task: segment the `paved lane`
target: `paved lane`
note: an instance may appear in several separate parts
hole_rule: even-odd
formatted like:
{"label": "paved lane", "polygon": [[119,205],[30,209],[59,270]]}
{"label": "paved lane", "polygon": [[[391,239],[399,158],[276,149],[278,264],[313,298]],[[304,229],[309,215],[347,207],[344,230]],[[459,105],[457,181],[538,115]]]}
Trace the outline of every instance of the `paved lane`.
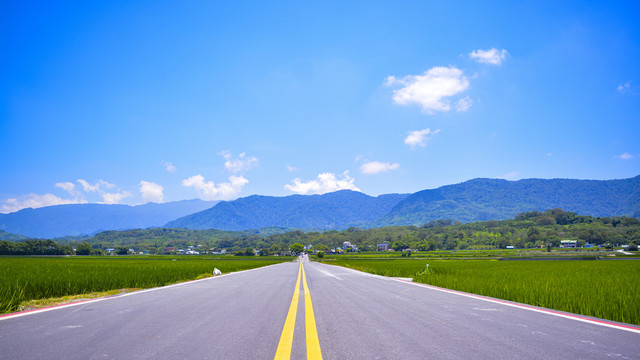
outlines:
{"label": "paved lane", "polygon": [[577,359],[640,359],[640,334],[586,323],[452,294],[330,265],[311,263],[305,266],[313,300],[320,341],[325,359]]}
{"label": "paved lane", "polygon": [[[511,359],[601,359],[605,358],[628,359],[640,358],[640,334],[535,312],[439,291],[334,266],[303,261],[305,277],[297,281],[302,272],[298,263],[287,263],[156,290],[19,317],[0,320],[0,359],[7,359],[184,359],[274,359],[291,308],[296,283],[299,290],[291,341],[291,359],[307,359],[311,319],[315,320],[322,359],[466,359],[470,358]],[[309,317],[311,307],[315,316]]]}
{"label": "paved lane", "polygon": [[143,293],[132,293],[127,296],[0,321],[0,359],[256,359],[272,359],[274,354],[294,288],[298,267],[298,263],[284,263],[263,268],[237,273]]}

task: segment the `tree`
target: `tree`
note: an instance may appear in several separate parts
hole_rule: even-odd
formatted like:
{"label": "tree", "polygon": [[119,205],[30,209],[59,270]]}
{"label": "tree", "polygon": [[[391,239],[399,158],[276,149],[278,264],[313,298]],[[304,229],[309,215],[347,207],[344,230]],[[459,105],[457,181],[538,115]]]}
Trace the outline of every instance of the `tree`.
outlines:
{"label": "tree", "polygon": [[322,251],[326,253],[327,252],[330,250],[329,247],[323,244],[315,244],[313,248],[318,251]]}
{"label": "tree", "polygon": [[540,230],[536,227],[531,227],[527,232],[527,238],[526,236],[527,241],[534,242],[538,240],[540,240]]}
{"label": "tree", "polygon": [[304,251],[304,247],[302,244],[298,243],[295,243],[290,246],[290,251],[295,254],[299,254],[303,252]]}
{"label": "tree", "polygon": [[76,255],[90,255],[92,251],[93,250],[91,245],[87,242],[84,242],[77,247],[76,251]]}
{"label": "tree", "polygon": [[128,249],[125,247],[117,247],[116,252],[117,255],[127,255],[128,253]]}
{"label": "tree", "polygon": [[392,246],[392,248],[396,251],[401,251],[405,249],[409,248],[409,245],[402,241],[396,241]]}
{"label": "tree", "polygon": [[325,254],[325,252],[323,251],[318,251],[316,254],[316,256],[320,259],[324,258]]}

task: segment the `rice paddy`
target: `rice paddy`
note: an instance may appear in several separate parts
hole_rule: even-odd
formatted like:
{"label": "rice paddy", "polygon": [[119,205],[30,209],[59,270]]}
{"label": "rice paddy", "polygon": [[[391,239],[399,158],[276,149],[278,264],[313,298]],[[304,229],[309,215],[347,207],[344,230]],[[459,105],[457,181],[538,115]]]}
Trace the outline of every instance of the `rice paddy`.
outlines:
{"label": "rice paddy", "polygon": [[60,297],[119,289],[142,288],[149,288],[211,276],[215,267],[225,273],[249,269],[292,260],[288,257],[237,257],[233,256],[213,258],[193,256],[112,257],[0,257],[0,314],[17,311],[21,303],[31,300]]}
{"label": "rice paddy", "polygon": [[[627,323],[640,325],[640,285],[640,261],[623,260],[525,261],[402,259],[358,259],[354,257],[342,259],[337,258],[329,263],[384,276],[413,278],[416,282],[548,308]],[[429,271],[425,270],[429,263]]]}

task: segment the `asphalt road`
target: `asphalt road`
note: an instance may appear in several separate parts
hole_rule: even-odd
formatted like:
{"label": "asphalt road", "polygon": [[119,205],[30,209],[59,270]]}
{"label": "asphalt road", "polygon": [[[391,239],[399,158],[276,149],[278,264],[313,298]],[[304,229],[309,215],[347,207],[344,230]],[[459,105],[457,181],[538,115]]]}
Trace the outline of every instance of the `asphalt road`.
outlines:
{"label": "asphalt road", "polygon": [[[283,342],[285,321],[293,311],[295,315],[290,359],[307,359],[307,345],[313,329],[307,325],[314,319],[322,358],[331,359],[640,359],[640,330],[636,327],[619,327],[582,321],[496,302],[492,302],[333,266],[303,261],[305,276],[299,281],[300,263],[286,263],[148,291],[13,317],[0,318],[0,359],[273,359]],[[297,281],[299,285],[299,304],[292,310],[292,298]],[[306,301],[303,281],[308,284],[310,298]],[[312,307],[314,316],[308,316]]]}

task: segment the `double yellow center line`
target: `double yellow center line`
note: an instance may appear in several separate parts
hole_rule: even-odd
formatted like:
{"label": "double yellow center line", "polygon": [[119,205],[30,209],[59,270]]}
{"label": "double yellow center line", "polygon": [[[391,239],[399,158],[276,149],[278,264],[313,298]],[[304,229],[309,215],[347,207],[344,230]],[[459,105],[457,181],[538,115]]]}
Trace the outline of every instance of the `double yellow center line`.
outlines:
{"label": "double yellow center line", "polygon": [[306,337],[307,359],[322,359],[321,351],[319,342],[309,289],[307,284],[306,277],[302,261],[300,261],[299,270],[293,296],[285,322],[274,360],[279,360],[290,359],[294,333],[297,312],[299,300],[301,276],[303,284],[305,307],[305,327]]}

